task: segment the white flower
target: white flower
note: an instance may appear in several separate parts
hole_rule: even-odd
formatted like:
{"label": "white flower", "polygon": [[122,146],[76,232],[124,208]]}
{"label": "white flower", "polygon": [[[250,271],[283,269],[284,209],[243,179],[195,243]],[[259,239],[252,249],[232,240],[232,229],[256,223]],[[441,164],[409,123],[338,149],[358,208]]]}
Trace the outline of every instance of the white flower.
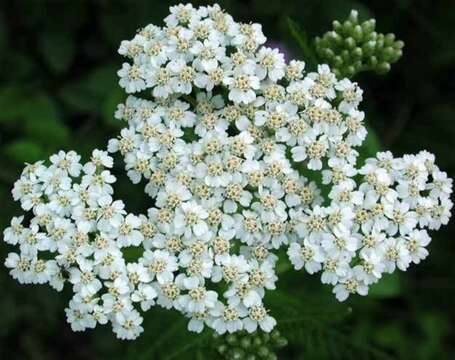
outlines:
{"label": "white flower", "polygon": [[121,87],[130,95],[113,116],[124,124],[119,136],[108,141],[107,151],[121,153],[126,173],[135,187],[142,183],[150,204],[145,214],[134,215],[126,211],[125,203],[114,196],[113,158],[104,150],[94,149],[88,163],[82,164],[78,153],[61,151],[51,157],[48,166],[43,160],[26,166],[12,191],[13,198],[20,203],[25,215],[14,218],[4,233],[4,241],[15,248],[6,258],[5,265],[19,283],[48,284],[60,292],[69,281],[74,295],[65,311],[74,332],[110,322],[118,339],[135,339],[143,332],[141,314],[155,305],[176,310],[189,319],[188,330],[200,333],[206,326],[221,334],[245,330],[270,332],[277,323],[263,305],[266,291],[275,289],[278,278],[274,268],[283,245],[294,268],[313,273],[321,272],[320,282],[334,286],[333,291],[340,302],[355,293],[366,296],[369,285],[381,280],[382,274],[405,269],[428,256],[429,229],[438,229],[450,220],[452,180],[435,165],[435,156],[427,152],[395,158],[390,152],[380,152],[357,168],[358,148],[366,138],[365,114],[358,110],[363,95],[359,85],[346,79],[338,80],[327,65],[319,65],[316,73],[304,74],[304,62],[291,60],[288,64],[278,50],[262,46],[266,40],[260,24],[238,23],[217,5],[196,8],[181,4],[172,7],[163,27],[148,24],[131,39],[120,43],[119,53],[127,59],[118,73]]}
{"label": "white flower", "polygon": [[240,70],[235,70],[229,77],[225,77],[223,81],[228,87],[230,91],[228,96],[231,101],[238,104],[247,104],[251,103],[256,99],[256,95],[255,90],[258,90],[260,86],[260,82],[259,78],[255,75],[255,71],[253,66],[248,66]]}
{"label": "white flower", "polygon": [[210,72],[215,70],[218,66],[220,62],[224,60],[225,54],[226,49],[217,41],[213,39],[207,39],[202,42],[200,41],[196,41],[190,50],[193,54],[197,56],[193,63],[198,70]]}
{"label": "white flower", "polygon": [[302,79],[305,66],[305,61],[291,60],[287,66],[286,69],[286,78],[290,80],[291,81]]}
{"label": "white flower", "polygon": [[368,292],[368,287],[360,280],[356,276],[355,272],[350,271],[348,275],[342,279],[339,284],[334,287],[333,292],[339,301],[344,301],[348,298],[350,294],[358,294],[364,296],[366,296]]}
{"label": "white flower", "polygon": [[73,151],[67,153],[60,151],[59,153],[51,156],[50,159],[51,163],[52,163],[59,168],[68,172],[69,175],[73,177],[78,177],[82,169],[82,165],[79,162],[81,157]]}
{"label": "white flower", "polygon": [[155,67],[154,69],[147,74],[147,87],[153,87],[153,96],[160,98],[167,98],[171,94],[173,90],[172,83],[172,75],[171,71],[168,66]]}
{"label": "white flower", "polygon": [[327,257],[324,262],[323,267],[323,272],[321,275],[321,283],[326,284],[336,285],[340,279],[346,277],[350,270],[350,265],[349,267],[348,259],[344,255],[340,257]]}
{"label": "white flower", "polygon": [[180,306],[186,311],[190,313],[202,313],[208,309],[213,308],[216,303],[218,295],[215,291],[208,290],[203,286],[202,286],[197,278],[191,277],[193,278],[187,278],[182,280],[182,284],[184,288],[189,293],[181,296],[178,300]]}
{"label": "white flower", "polygon": [[136,290],[132,293],[131,298],[133,302],[140,302],[141,307],[142,311],[146,311],[150,309],[155,303],[155,298],[157,297],[157,293],[153,286],[146,284],[140,283],[137,290]]}
{"label": "white flower", "polygon": [[86,330],[88,328],[94,328],[96,325],[96,321],[93,316],[89,312],[83,311],[72,301],[69,308],[65,309],[66,314],[67,318],[67,322],[71,324],[72,331],[78,332]]}
{"label": "white flower", "polygon": [[333,228],[333,233],[322,237],[321,246],[330,257],[336,257],[346,253],[348,256],[354,254],[359,247],[359,243],[357,238],[346,229],[339,225],[339,226]]}
{"label": "white flower", "polygon": [[114,176],[107,170],[105,170],[100,173],[96,173],[95,168],[88,163],[84,168],[84,172],[87,174],[82,177],[81,186],[86,186],[94,192],[101,193],[112,194],[113,192],[112,186],[109,184],[113,184],[116,180],[115,176]]}
{"label": "white flower", "polygon": [[344,79],[340,81],[335,85],[335,89],[342,92],[342,100],[339,105],[339,111],[348,114],[352,109],[356,109],[359,104],[362,100],[362,96],[363,92],[357,85],[357,83],[352,83],[349,79]]}
{"label": "white flower", "polygon": [[107,288],[109,289],[109,293],[115,294],[118,296],[124,296],[128,295],[130,291],[129,282],[127,278],[123,276],[119,276],[112,282],[107,282],[105,283]]}
{"label": "white flower", "polygon": [[170,27],[176,26],[180,24],[185,24],[192,23],[198,16],[198,14],[191,4],[181,4],[169,7],[170,13],[164,20],[166,24]]}
{"label": "white flower", "polygon": [[93,271],[93,263],[87,260],[79,262],[79,268],[72,268],[69,270],[70,274],[70,281],[73,285],[74,291],[76,292],[80,292],[82,296],[93,295],[97,293],[101,289],[102,285],[101,281],[97,278],[95,273]]}
{"label": "white flower", "polygon": [[193,332],[200,333],[203,331],[204,327],[205,324],[210,320],[208,312],[204,312],[202,313],[197,313],[191,314],[191,319],[188,324],[188,330]]}
{"label": "white flower", "polygon": [[151,279],[150,275],[147,270],[142,264],[138,263],[129,263],[126,267],[127,269],[129,281],[134,284],[143,283],[147,283],[151,281]]}
{"label": "white flower", "polygon": [[263,80],[267,75],[270,80],[275,82],[279,80],[284,77],[285,73],[285,67],[284,54],[280,53],[278,49],[273,49],[264,47],[259,50],[257,57],[259,65],[256,71],[259,79]]}
{"label": "white flower", "polygon": [[305,267],[305,269],[310,275],[320,270],[322,266],[321,265],[325,258],[319,247],[310,243],[308,240],[304,240],[303,248],[299,243],[292,243],[289,247],[287,253],[291,262],[296,270],[299,270]]}
{"label": "white flower", "polygon": [[267,310],[261,305],[257,305],[249,308],[249,317],[245,318],[243,322],[245,330],[249,333],[254,333],[257,329],[259,325],[262,331],[267,332],[271,332],[275,326],[277,322],[274,318],[267,314]]}
{"label": "white flower", "polygon": [[407,235],[406,240],[406,246],[408,250],[411,257],[413,263],[419,264],[421,260],[425,259],[429,253],[426,247],[432,241],[426,230],[415,230]]}
{"label": "white flower", "polygon": [[387,231],[390,235],[395,235],[398,230],[401,235],[405,235],[414,229],[417,223],[416,213],[410,210],[409,205],[402,202],[397,201],[392,204],[385,204],[384,209],[385,215],[390,219],[389,224]]}
{"label": "white flower", "polygon": [[178,59],[171,61],[168,65],[169,70],[174,74],[170,82],[173,90],[177,93],[190,94],[192,90],[192,83],[195,79],[196,73],[193,67],[187,65],[184,59]]}
{"label": "white flower", "polygon": [[384,260],[385,269],[388,273],[392,273],[397,266],[401,271],[406,271],[411,261],[412,260],[404,239],[389,238],[380,244],[379,248],[382,254]]}
{"label": "white flower", "polygon": [[361,264],[354,267],[356,273],[359,279],[367,285],[373,284],[379,280],[382,276],[385,266],[383,263],[383,260],[380,254],[376,251],[370,248],[365,250],[361,255],[362,260]]}
{"label": "white flower", "polygon": [[214,268],[212,275],[212,281],[217,282],[223,278],[230,282],[231,281],[244,281],[248,278],[247,273],[249,269],[249,265],[244,256],[229,255],[219,256],[219,266]]}
{"label": "white flower", "polygon": [[115,321],[113,323],[113,330],[116,334],[119,339],[124,340],[132,340],[138,337],[144,330],[142,326],[143,319],[140,315],[135,309],[131,311],[125,311],[116,313],[115,317]]}
{"label": "white flower", "polygon": [[176,209],[176,214],[175,218],[174,223],[177,233],[183,235],[188,238],[193,234],[197,237],[203,237],[209,231],[208,226],[205,220],[208,218],[208,213],[203,207],[199,205],[195,202],[186,202]]}
{"label": "white flower", "polygon": [[101,151],[97,149],[96,149],[92,152],[91,163],[92,163],[96,166],[100,166],[107,168],[112,168],[113,166],[113,158],[109,156],[107,151]]}
{"label": "white flower", "polygon": [[32,284],[42,284],[50,282],[53,277],[59,272],[59,267],[55,260],[47,260],[49,261],[41,260],[36,260],[31,266],[32,271],[33,275]]}
{"label": "white flower", "polygon": [[210,310],[210,314],[215,317],[211,325],[216,332],[221,335],[227,332],[229,333],[233,333],[237,331],[242,330],[244,326],[242,318],[248,314],[248,312],[245,308],[241,306],[237,307],[230,307],[219,302],[215,305],[214,309]]}
{"label": "white flower", "polygon": [[138,246],[141,244],[144,238],[142,234],[139,229],[142,223],[139,217],[135,216],[129,213],[125,218],[119,225],[117,231],[118,232],[117,239],[118,247]]}
{"label": "white flower", "polygon": [[252,285],[244,280],[242,280],[232,284],[230,288],[223,294],[227,301],[230,307],[236,307],[240,305],[240,304],[248,308],[249,307],[260,304],[262,300],[262,295],[261,297],[262,288],[261,291],[254,289]]}
{"label": "white flower", "polygon": [[22,223],[25,217],[21,216],[19,217],[13,217],[11,221],[11,226],[5,229],[3,235],[5,236],[3,237],[5,242],[11,245],[16,245],[21,240],[24,230]]}
{"label": "white flower", "polygon": [[152,278],[156,277],[156,278],[160,284],[164,284],[169,282],[173,280],[174,276],[174,272],[178,269],[177,262],[176,258],[170,254],[166,251],[160,250],[156,250],[154,251],[145,251],[143,257],[139,261],[146,267],[147,267]]}
{"label": "white flower", "polygon": [[119,85],[125,89],[127,93],[133,93],[144,90],[147,87],[142,74],[144,70],[139,64],[135,64],[131,65],[128,63],[124,63],[121,70],[117,71],[120,78]]}
{"label": "white flower", "polygon": [[439,171],[432,172],[433,182],[429,184],[428,188],[430,191],[430,196],[434,198],[443,197],[448,197],[452,192],[452,186],[453,180],[447,176],[447,173]]}
{"label": "white flower", "polygon": [[18,280],[20,284],[21,283],[30,283],[32,280],[31,265],[32,259],[24,256],[20,256],[15,253],[9,253],[5,261],[5,266],[11,269],[10,274],[13,278]]}

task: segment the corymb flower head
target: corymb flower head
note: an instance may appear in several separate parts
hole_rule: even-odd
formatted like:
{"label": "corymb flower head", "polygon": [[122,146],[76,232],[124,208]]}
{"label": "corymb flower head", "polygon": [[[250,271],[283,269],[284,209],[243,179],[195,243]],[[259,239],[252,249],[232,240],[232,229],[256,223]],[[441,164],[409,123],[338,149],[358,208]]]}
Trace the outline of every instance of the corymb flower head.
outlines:
{"label": "corymb flower head", "polygon": [[[127,60],[119,71],[120,85],[129,95],[125,103],[118,106],[115,116],[126,124],[118,137],[109,141],[108,151],[123,156],[126,172],[133,184],[145,183],[145,191],[154,203],[146,214],[128,215],[121,200],[116,200],[112,186],[116,180],[109,170],[113,161],[106,151],[95,150],[89,163],[82,165],[76,152],[62,152],[51,157],[49,166],[41,162],[27,166],[13,190],[13,196],[31,216],[14,218],[3,239],[18,249],[5,260],[12,276],[22,283],[48,283],[59,291],[68,282],[75,294],[65,312],[73,330],[79,331],[109,322],[120,339],[135,339],[143,330],[141,313],[156,305],[181,312],[188,320],[188,330],[200,332],[207,326],[220,334],[245,330],[270,332],[277,323],[264,302],[265,293],[276,288],[277,249],[285,248],[292,266],[312,274],[320,273],[322,283],[331,285],[337,300],[344,301],[352,294],[367,295],[369,286],[397,269],[404,270],[428,256],[429,232],[450,220],[452,180],[436,166],[434,156],[427,152],[395,158],[387,151],[359,165],[357,149],[367,136],[363,112],[358,109],[363,93],[357,83],[335,77],[328,65],[320,65],[315,72],[305,73],[304,61],[286,61],[280,51],[264,46],[266,39],[259,24],[239,24],[217,5],[195,8],[189,4],[173,6],[163,28],[151,24],[140,30],[132,40],[122,42],[119,51]],[[122,250],[127,247],[138,247],[144,251],[136,262],[126,262]],[[321,172],[322,184],[310,180],[310,172]],[[321,184],[330,190],[322,197]]]}

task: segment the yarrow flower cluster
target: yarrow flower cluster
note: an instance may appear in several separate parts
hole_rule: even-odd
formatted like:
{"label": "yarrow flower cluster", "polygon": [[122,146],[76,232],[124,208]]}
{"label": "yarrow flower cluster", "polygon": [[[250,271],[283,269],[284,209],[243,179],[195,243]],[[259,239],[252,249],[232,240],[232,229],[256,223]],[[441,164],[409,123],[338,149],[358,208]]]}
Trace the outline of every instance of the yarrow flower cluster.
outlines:
{"label": "yarrow flower cluster", "polygon": [[[280,51],[263,46],[266,40],[259,24],[239,24],[217,5],[197,8],[187,5],[172,6],[164,28],[148,25],[131,40],[122,42],[119,50],[128,60],[119,72],[120,84],[130,95],[114,115],[126,124],[118,138],[110,140],[107,151],[94,150],[90,161],[83,165],[75,152],[61,152],[51,157],[49,167],[42,162],[27,166],[14,187],[13,196],[31,216],[14,218],[4,235],[5,242],[19,247],[19,253],[10,253],[6,261],[13,277],[22,283],[48,283],[58,291],[69,281],[75,294],[65,312],[73,330],[80,331],[109,322],[120,339],[134,339],[143,331],[140,310],[145,311],[156,305],[179,311],[189,319],[188,330],[199,332],[206,326],[220,334],[261,329],[268,333],[277,325],[263,301],[266,290],[275,290],[277,250],[284,247],[295,270],[304,269],[311,274],[321,272],[321,283],[331,284],[335,295],[341,302],[354,292],[362,295],[385,274],[407,269],[411,263],[418,263],[428,255],[426,248],[430,241],[427,229],[437,229],[450,220],[452,180],[434,164],[434,156],[427,152],[395,158],[388,152],[379,153],[357,169],[357,149],[365,138],[364,113],[358,110],[363,91],[348,79],[338,80],[327,65],[320,65],[317,72],[304,73],[305,62],[293,60],[287,63]],[[126,212],[122,201],[115,199],[112,186],[116,180],[110,171],[114,161],[108,152],[122,154],[126,171],[133,184],[143,183],[153,203],[147,214],[135,215]],[[139,246],[144,251],[136,262],[126,262],[123,249]],[[309,180],[309,173],[321,173],[322,184]],[[327,198],[322,197],[321,187],[330,187]]]}

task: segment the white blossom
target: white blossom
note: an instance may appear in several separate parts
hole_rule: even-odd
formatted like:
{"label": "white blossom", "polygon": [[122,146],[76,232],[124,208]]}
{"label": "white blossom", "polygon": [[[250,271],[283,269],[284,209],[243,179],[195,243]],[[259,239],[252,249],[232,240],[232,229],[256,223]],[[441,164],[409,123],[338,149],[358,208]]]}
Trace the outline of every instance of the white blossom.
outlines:
{"label": "white blossom", "polygon": [[[77,153],[61,151],[50,157],[49,166],[43,160],[26,166],[11,193],[26,214],[14,218],[4,232],[4,241],[14,248],[4,262],[14,280],[26,284],[48,284],[60,292],[68,282],[74,294],[65,312],[73,331],[82,331],[109,322],[118,338],[133,340],[144,331],[142,314],[156,305],[177,311],[187,318],[189,331],[201,332],[206,326],[221,334],[245,330],[270,332],[277,323],[264,305],[265,293],[276,289],[278,251],[284,248],[294,269],[320,275],[321,283],[332,285],[335,297],[342,302],[352,294],[367,295],[369,286],[379,281],[385,273],[405,270],[429,256],[430,232],[449,222],[452,206],[452,180],[436,166],[434,156],[426,151],[397,158],[386,150],[358,165],[359,147],[366,139],[365,115],[359,108],[363,92],[357,83],[337,78],[326,64],[319,65],[316,72],[305,73],[305,62],[292,60],[288,64],[280,50],[262,46],[266,40],[260,24],[240,24],[217,5],[198,7],[182,4],[171,7],[163,28],[151,24],[120,44],[119,53],[127,59],[118,72],[120,86],[130,95],[113,115],[124,124],[119,136],[108,141],[107,150],[95,149],[85,165]],[[124,201],[115,197],[112,153],[120,153],[133,187],[142,184],[150,206],[143,215],[127,212]],[[136,254],[138,260],[129,262],[129,254]]]}

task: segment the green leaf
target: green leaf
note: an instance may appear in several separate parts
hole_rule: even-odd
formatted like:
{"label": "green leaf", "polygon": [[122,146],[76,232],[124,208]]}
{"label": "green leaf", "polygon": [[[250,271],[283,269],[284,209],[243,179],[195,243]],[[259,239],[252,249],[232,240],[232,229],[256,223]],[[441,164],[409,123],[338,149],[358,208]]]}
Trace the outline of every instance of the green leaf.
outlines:
{"label": "green leaf", "polygon": [[53,72],[58,73],[62,73],[68,69],[71,63],[75,51],[74,40],[68,33],[46,33],[41,37],[39,49],[46,63]]}
{"label": "green leaf", "polygon": [[54,102],[50,98],[45,95],[40,94],[32,97],[27,100],[22,111],[24,118],[30,121],[35,120],[43,121],[45,119],[50,119],[57,120],[58,116],[57,110]]}
{"label": "green leaf", "polygon": [[123,101],[125,96],[123,91],[119,87],[115,87],[106,98],[103,103],[102,107],[102,111],[103,119],[107,125],[117,128],[121,128],[124,124],[119,120],[114,118],[114,114],[117,108],[117,105]]}
{"label": "green leaf", "polygon": [[287,22],[290,32],[292,36],[297,42],[303,54],[303,59],[306,63],[306,67],[310,70],[314,70],[318,63],[315,51],[309,38],[308,34],[301,28],[299,24],[290,18],[287,18]]}
{"label": "green leaf", "polygon": [[359,152],[358,165],[362,166],[367,158],[374,157],[376,156],[377,152],[381,151],[382,147],[381,142],[375,130],[367,125],[367,129],[368,133],[366,138],[358,150]]}
{"label": "green leaf", "polygon": [[23,101],[23,94],[18,87],[11,86],[0,89],[0,123],[12,123],[22,116],[23,109],[21,105]]}
{"label": "green leaf", "polygon": [[69,131],[66,126],[60,119],[55,102],[49,97],[43,94],[29,96],[16,87],[9,87],[0,90],[0,107],[2,110],[0,113],[0,123],[5,123],[26,135],[29,140],[33,140],[38,143],[53,148],[67,144],[69,136]]}
{"label": "green leaf", "polygon": [[5,46],[7,42],[8,33],[8,29],[5,24],[4,14],[0,14],[0,49],[3,49]]}
{"label": "green leaf", "polygon": [[401,292],[401,287],[399,274],[394,273],[390,275],[385,275],[379,282],[371,286],[369,293],[370,297],[381,298],[389,298],[398,296]]}
{"label": "green leaf", "polygon": [[69,136],[69,131],[63,122],[60,121],[56,105],[49,97],[42,95],[38,95],[31,98],[24,104],[22,111],[22,115],[25,121],[24,126],[24,131],[28,136],[29,138],[34,139],[41,144],[45,145],[49,145],[53,147],[61,146],[67,143]]}
{"label": "green leaf", "polygon": [[78,82],[69,85],[62,89],[60,95],[63,101],[76,110],[84,112],[95,113],[101,114],[102,110],[102,105],[109,93],[116,87],[118,87],[117,83],[118,79],[116,73],[118,69],[115,65],[110,64],[99,68],[87,75],[82,77]]}
{"label": "green leaf", "polygon": [[4,153],[11,159],[20,163],[31,163],[39,160],[44,158],[46,154],[42,147],[34,141],[26,139],[28,140],[19,140],[15,142],[8,144],[4,146]]}
{"label": "green leaf", "polygon": [[375,130],[368,126],[367,127],[368,134],[363,145],[364,146],[366,150],[366,154],[369,156],[375,156],[377,152],[381,150],[381,143],[377,134]]}

